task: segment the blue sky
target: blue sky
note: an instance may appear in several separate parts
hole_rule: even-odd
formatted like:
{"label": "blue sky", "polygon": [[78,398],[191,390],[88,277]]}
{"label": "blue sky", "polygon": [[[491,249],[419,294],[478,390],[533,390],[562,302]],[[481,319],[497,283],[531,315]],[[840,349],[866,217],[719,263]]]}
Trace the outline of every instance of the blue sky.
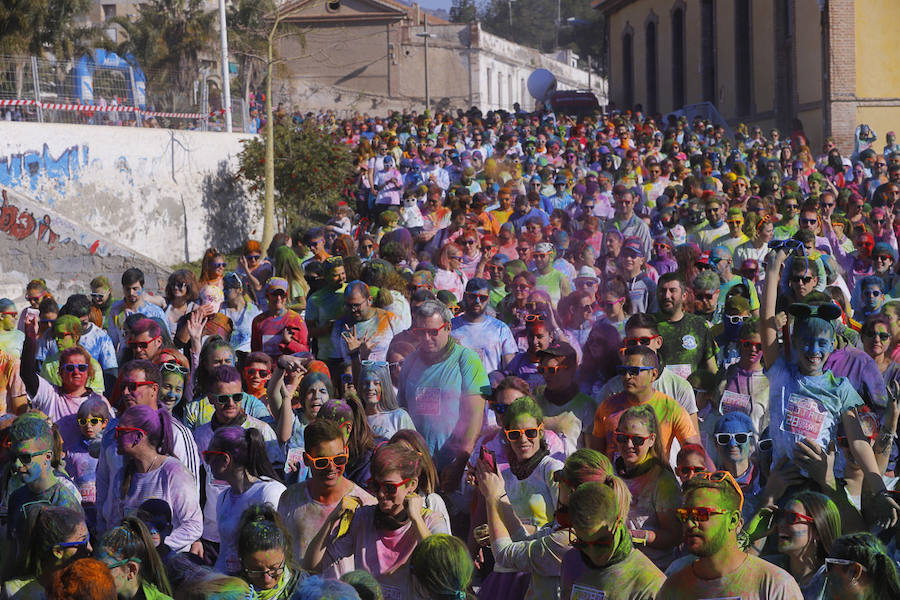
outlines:
{"label": "blue sky", "polygon": [[449,11],[451,4],[451,0],[418,0],[418,4],[424,8],[429,9],[443,9]]}

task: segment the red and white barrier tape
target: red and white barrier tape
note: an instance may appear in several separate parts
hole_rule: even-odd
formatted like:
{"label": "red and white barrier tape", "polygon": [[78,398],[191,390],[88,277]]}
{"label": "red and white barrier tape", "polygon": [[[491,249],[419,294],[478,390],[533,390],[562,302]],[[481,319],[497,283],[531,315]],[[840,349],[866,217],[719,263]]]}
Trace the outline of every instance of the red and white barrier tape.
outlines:
{"label": "red and white barrier tape", "polygon": [[207,118],[225,113],[224,109],[211,112],[207,115],[202,113],[177,113],[150,111],[142,110],[136,107],[115,105],[100,106],[77,104],[39,102],[34,100],[17,100],[0,100],[0,107],[11,106],[33,106],[48,110],[55,110],[75,112],[119,112],[134,113],[149,117],[184,118],[192,119]]}

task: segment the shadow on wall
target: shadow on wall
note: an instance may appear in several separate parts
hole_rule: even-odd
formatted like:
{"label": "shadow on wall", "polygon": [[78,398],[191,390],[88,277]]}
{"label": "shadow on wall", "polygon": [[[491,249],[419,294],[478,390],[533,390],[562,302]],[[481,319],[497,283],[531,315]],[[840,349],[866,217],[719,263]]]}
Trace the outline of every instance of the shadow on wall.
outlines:
{"label": "shadow on wall", "polygon": [[251,228],[252,224],[259,220],[260,209],[256,201],[250,198],[246,191],[231,172],[227,161],[220,161],[216,173],[205,175],[202,186],[203,197],[206,210],[206,227],[209,245],[223,251],[229,251],[237,248],[249,238],[259,239],[261,232]]}

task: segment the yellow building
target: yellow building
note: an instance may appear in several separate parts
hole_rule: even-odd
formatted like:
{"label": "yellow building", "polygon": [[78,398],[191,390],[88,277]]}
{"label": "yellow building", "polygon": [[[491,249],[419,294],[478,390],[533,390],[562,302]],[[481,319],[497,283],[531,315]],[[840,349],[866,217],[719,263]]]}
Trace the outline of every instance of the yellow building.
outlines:
{"label": "yellow building", "polygon": [[897,34],[900,17],[900,0],[593,0],[592,6],[606,14],[609,55],[609,97],[620,108],[642,103],[645,113],[665,113],[695,103],[711,101],[730,124],[745,123],[779,128],[784,137],[794,131],[795,119],[800,119],[814,153],[818,155],[825,137],[834,135],[842,152],[849,153],[853,147],[853,132],[858,123],[868,123],[880,137],[875,148],[882,148],[886,131],[900,130],[900,45]]}

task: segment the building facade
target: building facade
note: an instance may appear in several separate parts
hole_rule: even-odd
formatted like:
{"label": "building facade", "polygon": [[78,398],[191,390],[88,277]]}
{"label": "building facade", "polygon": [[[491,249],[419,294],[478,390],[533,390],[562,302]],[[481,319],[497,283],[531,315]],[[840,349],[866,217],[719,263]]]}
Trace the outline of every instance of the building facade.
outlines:
{"label": "building facade", "polygon": [[528,111],[535,104],[526,87],[528,76],[537,68],[546,68],[556,75],[559,89],[592,89],[605,105],[605,81],[577,67],[577,55],[567,52],[552,56],[513,43],[483,31],[478,23],[451,23],[424,12],[415,5],[410,6],[391,0],[342,0],[340,8],[332,12],[322,1],[299,0],[281,5],[282,19],[300,33],[282,38],[278,50],[285,66],[273,91],[273,97],[287,106],[308,110],[332,109],[339,112],[379,112],[402,109],[423,109],[425,99],[426,69],[431,107],[498,109],[512,110],[515,102]]}
{"label": "building facade", "polygon": [[606,14],[611,102],[623,108],[642,103],[645,112],[669,112],[691,104],[710,101],[732,126],[741,122],[769,128],[778,127],[785,135],[795,130],[799,119],[814,152],[818,152],[826,136],[834,136],[843,152],[853,150],[853,132],[858,123],[868,123],[883,141],[885,132],[900,127],[900,47],[896,42],[896,27],[900,19],[900,0],[593,0],[592,6]]}

